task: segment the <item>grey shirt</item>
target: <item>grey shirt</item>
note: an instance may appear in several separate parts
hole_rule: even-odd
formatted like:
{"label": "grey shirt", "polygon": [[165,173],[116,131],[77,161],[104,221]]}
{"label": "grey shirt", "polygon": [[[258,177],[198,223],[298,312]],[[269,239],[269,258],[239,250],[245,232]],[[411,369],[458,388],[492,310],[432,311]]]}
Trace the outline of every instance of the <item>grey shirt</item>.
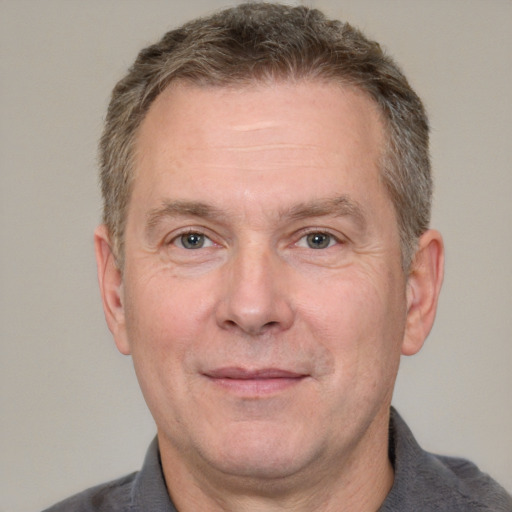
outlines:
{"label": "grey shirt", "polygon": [[[408,427],[396,411],[391,409],[389,453],[395,472],[395,477],[393,487],[378,512],[475,512],[479,511],[500,512],[512,512],[512,497],[487,475],[481,472],[474,464],[462,459],[433,455],[421,449]],[[70,498],[46,510],[48,512],[177,512],[168,495],[161,467],[157,439],[149,447],[142,470],[115,481],[92,488]]]}

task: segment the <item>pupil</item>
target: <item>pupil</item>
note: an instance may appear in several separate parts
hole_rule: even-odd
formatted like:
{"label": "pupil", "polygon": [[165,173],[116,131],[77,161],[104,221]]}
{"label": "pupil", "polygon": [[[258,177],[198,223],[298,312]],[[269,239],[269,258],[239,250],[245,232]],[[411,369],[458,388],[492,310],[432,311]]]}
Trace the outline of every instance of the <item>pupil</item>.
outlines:
{"label": "pupil", "polygon": [[326,248],[329,244],[330,240],[330,236],[325,234],[319,233],[313,233],[315,234],[310,234],[307,238],[309,246],[314,249],[321,249]]}
{"label": "pupil", "polygon": [[201,248],[204,242],[204,236],[200,234],[195,233],[191,233],[186,235],[182,236],[182,243],[185,248],[193,249],[200,248]]}

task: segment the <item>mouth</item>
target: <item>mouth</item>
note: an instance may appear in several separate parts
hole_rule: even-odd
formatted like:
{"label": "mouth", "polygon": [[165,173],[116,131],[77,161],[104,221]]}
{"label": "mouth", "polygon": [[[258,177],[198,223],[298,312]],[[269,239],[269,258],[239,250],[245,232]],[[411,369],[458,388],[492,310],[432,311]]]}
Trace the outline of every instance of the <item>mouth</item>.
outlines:
{"label": "mouth", "polygon": [[204,373],[204,376],[209,379],[211,383],[233,393],[245,396],[257,396],[273,394],[290,388],[297,385],[309,376],[309,375],[282,369],[270,368],[251,370],[235,367],[227,367],[212,370]]}

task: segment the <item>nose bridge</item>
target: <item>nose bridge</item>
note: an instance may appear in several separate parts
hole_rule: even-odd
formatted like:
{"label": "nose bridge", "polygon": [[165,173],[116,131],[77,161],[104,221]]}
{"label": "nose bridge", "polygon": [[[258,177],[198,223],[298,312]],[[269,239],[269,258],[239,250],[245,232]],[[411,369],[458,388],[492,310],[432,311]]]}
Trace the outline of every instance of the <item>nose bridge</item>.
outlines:
{"label": "nose bridge", "polygon": [[224,291],[218,313],[219,323],[225,328],[237,328],[249,334],[260,334],[271,329],[277,330],[288,328],[293,319],[293,313],[290,301],[287,294],[285,265],[270,245],[252,239],[249,243],[241,244],[234,252],[226,272],[224,284]]}

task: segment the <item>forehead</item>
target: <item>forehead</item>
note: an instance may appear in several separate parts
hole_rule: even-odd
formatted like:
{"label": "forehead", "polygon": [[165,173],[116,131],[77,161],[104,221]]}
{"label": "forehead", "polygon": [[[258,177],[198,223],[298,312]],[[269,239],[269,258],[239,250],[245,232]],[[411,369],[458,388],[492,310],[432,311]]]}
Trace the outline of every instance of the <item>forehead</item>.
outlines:
{"label": "forehead", "polygon": [[352,152],[377,162],[383,148],[384,131],[379,108],[375,102],[358,89],[333,83],[304,81],[289,82],[258,83],[236,87],[199,86],[177,82],[170,86],[155,99],[140,127],[136,141],[136,169],[144,166],[149,158],[159,160],[185,158],[193,160],[201,150],[215,151],[225,149],[238,152],[241,159],[244,149],[247,153],[261,149],[269,153],[294,147],[287,155],[292,161],[301,159],[301,150],[314,147],[332,156],[342,152],[347,156]]}
{"label": "forehead", "polygon": [[364,93],[356,89],[329,83],[304,81],[267,83],[240,87],[203,87],[180,83],[173,84],[154,101],[139,130],[136,143],[135,178],[132,198],[141,197],[146,202],[155,202],[165,195],[182,200],[196,200],[198,195],[224,202],[223,206],[235,200],[234,193],[267,205],[272,198],[297,202],[343,194],[348,190],[357,188],[364,195],[364,188],[382,193],[378,170],[383,144],[383,128],[377,104]]}

